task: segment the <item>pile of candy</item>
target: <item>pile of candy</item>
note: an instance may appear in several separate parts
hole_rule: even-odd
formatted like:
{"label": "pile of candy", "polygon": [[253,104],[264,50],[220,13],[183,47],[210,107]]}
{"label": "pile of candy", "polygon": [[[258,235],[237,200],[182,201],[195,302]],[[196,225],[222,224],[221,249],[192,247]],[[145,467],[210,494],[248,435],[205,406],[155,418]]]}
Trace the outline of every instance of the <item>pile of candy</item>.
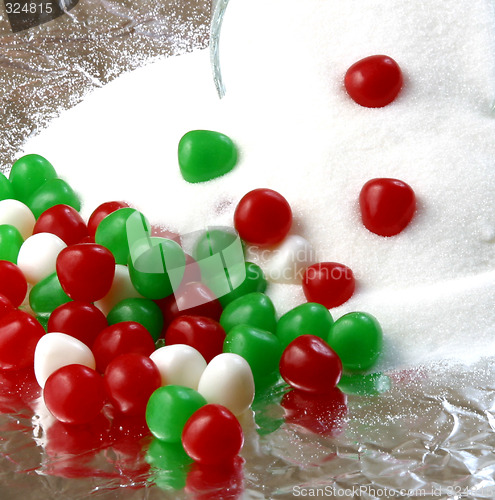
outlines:
{"label": "pile of candy", "polygon": [[[375,317],[362,312],[349,313],[334,322],[328,309],[346,301],[354,293],[355,281],[351,270],[342,264],[327,262],[311,264],[303,258],[297,269],[289,269],[294,262],[282,258],[277,265],[289,274],[303,268],[302,286],[308,301],[279,318],[266,291],[267,281],[260,266],[242,259],[229,266],[235,248],[242,253],[243,245],[269,246],[286,244],[292,249],[308,249],[309,243],[297,235],[288,236],[292,221],[291,206],[278,192],[259,188],[246,194],[235,209],[234,230],[210,229],[198,233],[191,256],[183,251],[178,235],[153,236],[153,229],[141,213],[122,202],[108,202],[95,209],[87,224],[79,214],[80,201],[68,184],[58,178],[51,164],[39,155],[28,155],[14,163],[9,180],[0,173],[0,369],[18,370],[32,365],[48,411],[61,423],[79,425],[94,421],[108,405],[116,414],[145,417],[149,429],[159,442],[181,446],[192,460],[205,465],[237,463],[244,439],[239,419],[251,408],[255,394],[283,380],[292,388],[282,400],[287,420],[324,434],[332,431],[332,425],[305,423],[311,413],[345,407],[345,398],[337,387],[343,371],[350,373],[367,371],[374,366],[382,347],[382,331]],[[224,173],[236,163],[229,141],[212,133],[208,137],[225,150],[226,165],[217,171]],[[182,142],[182,168],[195,144],[195,134]],[[189,163],[185,169],[195,183],[206,179]],[[220,275],[212,259],[221,255]]]}

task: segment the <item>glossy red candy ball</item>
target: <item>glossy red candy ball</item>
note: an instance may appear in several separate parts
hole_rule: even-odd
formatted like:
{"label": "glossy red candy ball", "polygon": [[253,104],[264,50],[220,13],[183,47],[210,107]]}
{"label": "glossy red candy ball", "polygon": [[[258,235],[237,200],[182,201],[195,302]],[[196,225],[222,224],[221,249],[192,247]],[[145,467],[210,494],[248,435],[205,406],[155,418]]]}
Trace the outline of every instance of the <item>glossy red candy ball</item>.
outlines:
{"label": "glossy red candy ball", "polygon": [[358,104],[365,107],[374,108],[384,107],[393,101],[399,93],[403,84],[403,78],[401,70],[398,64],[390,57],[383,55],[373,55],[358,61],[351,66],[346,73],[344,83],[349,96]]}
{"label": "glossy red candy ball", "polygon": [[302,283],[305,296],[309,302],[315,302],[323,305],[329,309],[340,305],[346,302],[352,295],[355,289],[355,279],[352,270],[346,266],[338,263],[330,262],[321,262],[308,267],[304,273]]}
{"label": "glossy red candy ball", "polygon": [[101,221],[108,215],[114,212],[119,209],[123,208],[127,208],[129,206],[127,203],[120,201],[111,201],[102,204],[96,208],[89,218],[88,224],[88,228],[89,236],[94,240],[96,231]]}
{"label": "glossy red candy ball", "polygon": [[20,369],[34,364],[34,352],[39,339],[46,333],[41,324],[34,317],[27,313],[16,309],[0,318],[0,369]]}
{"label": "glossy red candy ball", "polygon": [[56,308],[49,317],[47,328],[47,332],[60,332],[71,336],[79,340],[91,348],[99,333],[109,325],[105,316],[97,307],[90,303],[77,301],[71,301]]}
{"label": "glossy red candy ball", "polygon": [[318,394],[325,394],[331,392],[335,387],[339,381],[342,373],[342,364],[340,359],[327,343],[319,337],[312,335],[303,335],[298,337],[289,344],[283,353],[280,362],[280,373],[286,382],[294,388],[311,393]]}
{"label": "glossy red candy ball", "polygon": [[60,204],[52,207],[43,212],[37,221],[34,227],[33,234],[45,232],[57,235],[61,239],[69,246],[75,244],[79,243],[88,237],[88,229],[86,224],[79,213],[72,207],[64,204]]}
{"label": "glossy red candy ball", "polygon": [[161,376],[157,367],[149,357],[134,353],[121,354],[108,364],[104,376],[105,388],[110,401],[117,410],[122,413],[131,416],[136,416],[140,415],[144,416],[147,403],[152,393],[161,386]]}
{"label": "glossy red candy ball", "polygon": [[109,291],[112,285],[115,272],[115,259],[111,252],[103,246],[91,243],[73,245],[62,250],[58,256],[56,266],[57,274],[61,285],[65,293],[74,300],[86,302],[94,302],[104,297]]}
{"label": "glossy red candy ball", "polygon": [[70,424],[83,424],[91,422],[101,413],[105,400],[105,393],[103,379],[97,372],[85,366],[77,364],[69,364],[57,370],[47,379],[43,392],[44,400],[48,409],[57,420]]}
{"label": "glossy red candy ball", "polygon": [[416,200],[414,191],[409,185],[402,181],[396,179],[386,178],[377,178],[369,181],[363,186],[359,198],[360,209],[363,223],[368,230],[381,236],[392,236],[398,234],[409,224],[413,217],[416,209]]}
{"label": "glossy red candy ball", "polygon": [[1,294],[8,298],[14,307],[19,307],[23,302],[27,292],[27,282],[22,272],[18,266],[8,261],[0,260],[0,294]]}
{"label": "glossy red candy ball", "polygon": [[229,462],[240,452],[244,442],[243,431],[237,419],[232,412],[223,406],[215,404],[207,404],[195,412],[189,419],[184,427],[182,434],[182,443],[187,454],[197,462],[204,464],[219,464]]}
{"label": "glossy red candy ball", "polygon": [[234,225],[240,236],[246,242],[257,245],[273,245],[282,241],[286,236],[291,228],[292,220],[292,211],[290,206],[286,199],[276,191],[261,188],[249,192],[242,198],[237,207],[234,214]]}
{"label": "glossy red candy ball", "polygon": [[96,367],[100,373],[104,373],[109,363],[119,355],[129,353],[135,353],[148,356],[155,350],[155,345],[152,337],[148,330],[142,325],[136,322],[122,322],[111,325],[101,331],[94,342],[92,350],[95,357]]}
{"label": "glossy red candy ball", "polygon": [[7,314],[15,309],[10,300],[4,295],[0,294],[0,318],[1,318]]}
{"label": "glossy red candy ball", "polygon": [[184,315],[174,319],[167,329],[165,335],[165,345],[180,344],[185,344],[194,348],[200,352],[207,363],[217,355],[223,353],[223,346],[226,335],[225,331],[221,325],[216,321],[208,317]]}

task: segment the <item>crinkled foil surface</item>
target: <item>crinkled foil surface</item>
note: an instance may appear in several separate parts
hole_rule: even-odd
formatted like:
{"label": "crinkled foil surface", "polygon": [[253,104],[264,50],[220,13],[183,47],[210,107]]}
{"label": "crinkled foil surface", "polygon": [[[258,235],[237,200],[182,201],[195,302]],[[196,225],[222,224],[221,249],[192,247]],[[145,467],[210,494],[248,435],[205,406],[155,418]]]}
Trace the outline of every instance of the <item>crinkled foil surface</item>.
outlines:
{"label": "crinkled foil surface", "polygon": [[[376,499],[387,498],[495,499],[495,365],[492,359],[484,359],[469,367],[445,362],[346,382],[347,402],[335,408],[324,404],[316,413],[309,405],[290,414],[279,404],[286,390],[282,385],[259,397],[254,405],[255,419],[243,421],[247,440],[242,453],[243,460],[234,471],[189,470],[180,472],[171,460],[168,467],[149,458],[152,441],[142,422],[113,420],[111,428],[106,418],[88,427],[69,427],[48,422],[32,372],[0,373],[0,500],[158,499],[177,498],[199,498],[206,499],[323,497]],[[37,27],[13,34],[2,3],[0,7],[0,63],[1,127],[0,168],[7,172],[21,144],[62,110],[77,104],[88,92],[120,75],[156,58],[204,47],[208,42],[210,6],[207,2],[180,0],[166,1],[82,0],[66,15]]]}

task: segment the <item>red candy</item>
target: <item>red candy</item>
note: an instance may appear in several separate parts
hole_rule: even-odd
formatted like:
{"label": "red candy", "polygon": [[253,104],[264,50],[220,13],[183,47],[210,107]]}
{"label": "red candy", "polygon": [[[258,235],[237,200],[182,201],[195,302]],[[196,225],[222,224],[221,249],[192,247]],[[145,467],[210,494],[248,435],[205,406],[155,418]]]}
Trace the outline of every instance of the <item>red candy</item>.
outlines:
{"label": "red candy", "polygon": [[403,79],[401,70],[399,66],[392,58],[382,55],[373,55],[365,58],[357,62],[350,67],[346,73],[344,83],[349,96],[358,104],[365,107],[374,108],[384,107],[393,101],[399,93],[403,84]]}
{"label": "red candy", "polygon": [[280,373],[286,382],[294,388],[314,394],[325,394],[331,392],[335,387],[339,381],[342,373],[342,364],[340,359],[327,343],[319,337],[312,335],[303,335],[298,337],[289,344],[283,353],[280,362]]}
{"label": "red candy", "polygon": [[100,332],[93,345],[93,353],[95,357],[96,367],[100,373],[104,373],[109,363],[119,355],[129,353],[135,353],[148,356],[155,350],[155,345],[152,336],[145,327],[136,322],[121,322],[109,326]]}
{"label": "red candy", "polygon": [[216,321],[208,317],[183,315],[178,317],[172,321],[165,333],[165,345],[180,344],[185,344],[194,348],[200,352],[207,363],[214,357],[223,352],[223,346],[226,334],[222,326]]}
{"label": "red candy", "polygon": [[286,236],[291,228],[292,220],[292,212],[289,204],[285,198],[275,191],[268,189],[255,189],[244,196],[239,203],[234,214],[234,225],[240,236],[246,242],[257,245],[273,245],[282,241]]}
{"label": "red candy", "polygon": [[34,227],[33,234],[45,232],[54,234],[64,241],[68,246],[79,243],[88,237],[88,229],[80,214],[71,206],[60,204],[52,207],[41,214]]}
{"label": "red candy", "polygon": [[10,301],[14,307],[19,307],[23,302],[27,292],[27,282],[22,272],[18,266],[8,261],[0,261],[0,294],[5,296]]}
{"label": "red candy", "polygon": [[123,208],[127,208],[129,206],[127,203],[120,201],[112,201],[104,203],[97,207],[91,215],[88,222],[88,228],[89,236],[94,240],[96,231],[101,221],[108,215],[114,212],[119,209]]}
{"label": "red candy", "polygon": [[346,302],[352,295],[355,289],[355,279],[352,270],[346,266],[338,263],[330,262],[321,262],[308,267],[304,273],[302,283],[304,293],[308,302],[316,302],[321,304],[328,308],[336,307]]}
{"label": "red candy", "polygon": [[105,371],[104,381],[106,390],[110,401],[117,410],[124,414],[132,416],[144,415],[149,397],[161,384],[161,376],[157,367],[149,357],[134,353],[127,353],[119,356],[109,363]]}
{"label": "red candy", "polygon": [[182,443],[187,454],[197,462],[208,465],[226,463],[231,462],[239,453],[244,443],[243,431],[237,419],[230,410],[220,405],[214,404],[207,404],[195,412],[188,420],[182,432]]}
{"label": "red candy", "polygon": [[45,403],[48,409],[57,420],[70,424],[83,424],[88,423],[95,419],[102,410],[105,400],[105,393],[103,379],[97,372],[85,366],[77,364],[71,364],[63,367],[52,373],[46,382],[43,393]]}
{"label": "red candy", "polygon": [[19,369],[34,365],[34,351],[39,340],[45,333],[45,331],[39,322],[32,316],[25,312],[19,310],[15,310],[0,318],[0,369]]}
{"label": "red candy", "polygon": [[66,248],[61,251],[57,259],[56,268],[58,277],[61,285],[66,294],[72,299],[87,302],[94,302],[104,297],[109,291],[113,282],[115,271],[115,260],[111,252],[103,246],[90,243],[74,245]]}
{"label": "red candy", "polygon": [[4,295],[0,294],[0,318],[1,318],[7,314],[15,309],[10,300]]}
{"label": "red candy", "polygon": [[109,325],[105,316],[97,307],[90,303],[75,301],[71,301],[56,308],[50,316],[47,327],[47,332],[59,332],[67,334],[79,340],[91,348],[99,333]]}
{"label": "red candy", "polygon": [[401,232],[410,222],[414,215],[416,208],[416,199],[413,189],[407,184],[400,180],[387,178],[377,178],[369,181],[363,186],[359,198],[362,219],[363,223],[367,229],[376,234],[383,236],[392,236]]}

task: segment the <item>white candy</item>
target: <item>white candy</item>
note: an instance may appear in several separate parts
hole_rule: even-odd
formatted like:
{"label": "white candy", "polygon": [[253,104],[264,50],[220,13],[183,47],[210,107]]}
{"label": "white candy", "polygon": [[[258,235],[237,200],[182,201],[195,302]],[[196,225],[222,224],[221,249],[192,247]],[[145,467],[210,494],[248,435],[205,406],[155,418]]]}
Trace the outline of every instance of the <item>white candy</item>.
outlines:
{"label": "white candy", "polygon": [[80,364],[95,369],[95,359],[90,349],[83,343],[77,339],[64,333],[52,332],[45,335],[39,340],[35,350],[34,361],[34,372],[39,385],[43,388],[47,379],[55,371],[64,366],[72,364]]}
{"label": "white candy", "polygon": [[198,391],[206,399],[208,403],[219,404],[224,406],[231,410],[234,415],[239,415],[246,411],[250,406],[254,398],[255,387],[251,368],[245,359],[238,355],[233,353],[222,353],[212,359],[203,373],[199,382]]}
{"label": "white candy", "polygon": [[201,376],[206,368],[207,364],[203,357],[197,350],[190,346],[183,344],[175,344],[162,347],[153,352],[150,357],[157,366],[160,372],[162,379],[162,385],[179,385],[192,388],[196,390]]}
{"label": "white candy", "polygon": [[273,252],[273,256],[269,258],[265,270],[268,280],[279,283],[296,284],[301,283],[302,277],[305,269],[316,262],[315,254],[312,245],[305,239],[298,235],[289,235]]}
{"label": "white candy", "polygon": [[19,252],[17,265],[19,266],[29,283],[35,284],[56,271],[56,262],[58,254],[67,246],[64,241],[54,234],[48,233],[38,233],[27,238],[21,247]]}
{"label": "white candy", "polygon": [[116,304],[121,301],[128,298],[142,298],[142,295],[136,291],[130,279],[128,267],[124,265],[117,264],[115,268],[115,273],[113,282],[109,292],[104,298],[96,302],[95,304],[106,316]]}
{"label": "white candy", "polygon": [[25,239],[32,235],[34,227],[36,221],[34,216],[29,207],[17,200],[10,199],[0,201],[0,225],[11,225],[17,228],[24,240]]}

